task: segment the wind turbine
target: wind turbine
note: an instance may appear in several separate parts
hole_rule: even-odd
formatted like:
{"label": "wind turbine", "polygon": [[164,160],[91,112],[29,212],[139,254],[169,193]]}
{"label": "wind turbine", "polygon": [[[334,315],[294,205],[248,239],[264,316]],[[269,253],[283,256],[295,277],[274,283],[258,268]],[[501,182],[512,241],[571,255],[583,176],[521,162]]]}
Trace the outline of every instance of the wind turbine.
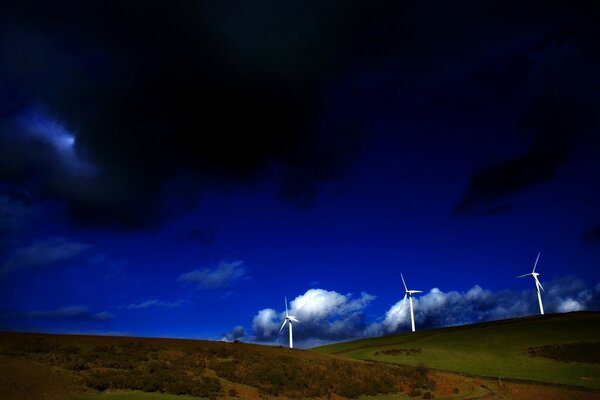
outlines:
{"label": "wind turbine", "polygon": [[292,323],[294,322],[299,323],[299,321],[293,316],[288,313],[287,301],[287,297],[285,297],[285,301],[286,313],[284,321],[280,329],[279,333],[282,333],[281,332],[284,327],[286,323],[289,323],[289,347],[293,349],[293,344]]}
{"label": "wind turbine", "polygon": [[402,274],[401,273],[401,277],[405,288],[405,295],[403,301],[404,302],[408,296],[410,307],[411,322],[412,328],[412,332],[416,331],[415,330],[414,314],[413,309],[413,305],[412,298],[413,294],[417,293],[421,293],[423,291],[417,290],[410,290],[408,289]]}
{"label": "wind turbine", "polygon": [[524,275],[519,276],[516,278],[523,278],[528,276],[532,276],[533,277],[535,282],[538,300],[539,303],[540,313],[542,315],[544,314],[544,310],[541,295],[540,288],[543,292],[544,290],[538,278],[540,274],[536,272],[535,272],[538,261],[541,253],[539,252],[535,261],[534,266],[532,272]]}

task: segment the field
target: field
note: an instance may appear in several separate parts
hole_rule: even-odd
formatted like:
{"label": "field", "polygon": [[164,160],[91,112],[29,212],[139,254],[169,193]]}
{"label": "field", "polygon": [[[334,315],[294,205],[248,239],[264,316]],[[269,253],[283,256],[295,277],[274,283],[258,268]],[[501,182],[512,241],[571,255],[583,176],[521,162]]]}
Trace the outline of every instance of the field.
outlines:
{"label": "field", "polygon": [[314,349],[314,351],[341,355],[358,359],[405,365],[425,365],[430,368],[510,381],[532,381],[600,390],[600,313],[579,312],[522,318],[451,328],[412,332],[375,338],[335,344]]}
{"label": "field", "polygon": [[536,399],[561,400],[574,399],[589,400],[600,399],[600,313],[577,313],[532,317],[394,335],[335,344],[310,350],[303,350],[238,343],[190,340],[14,333],[0,333],[0,399],[98,400],[287,399],[334,399],[357,398],[362,400],[421,399]]}

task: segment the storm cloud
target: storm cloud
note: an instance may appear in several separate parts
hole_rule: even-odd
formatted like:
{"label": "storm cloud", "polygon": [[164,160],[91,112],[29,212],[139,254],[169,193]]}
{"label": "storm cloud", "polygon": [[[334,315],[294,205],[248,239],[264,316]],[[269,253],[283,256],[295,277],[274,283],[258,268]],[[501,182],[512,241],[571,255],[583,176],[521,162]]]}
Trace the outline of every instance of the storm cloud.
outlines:
{"label": "storm cloud", "polygon": [[497,210],[508,211],[517,193],[555,179],[560,170],[569,162],[574,145],[595,148],[600,144],[597,133],[600,126],[597,111],[600,106],[600,96],[595,88],[600,84],[600,78],[597,73],[600,68],[600,56],[591,52],[591,38],[600,33],[597,25],[584,24],[577,26],[566,24],[561,32],[549,36],[545,42],[531,48],[528,56],[529,66],[523,75],[526,81],[520,89],[519,107],[515,117],[515,129],[525,150],[517,150],[513,156],[502,161],[481,167],[474,171],[461,200],[453,209],[458,214],[484,215],[495,214]]}
{"label": "storm cloud", "polygon": [[[507,161],[477,170],[455,210],[463,214],[489,208],[510,194],[553,177],[568,158],[570,137],[590,125],[590,103],[580,95],[582,87],[594,87],[586,78],[595,67],[588,41],[595,37],[594,8],[562,7],[557,3],[519,5],[518,13],[508,4],[449,6],[444,4],[394,3],[362,5],[334,2],[304,2],[291,5],[266,2],[148,4],[139,0],[120,3],[63,1],[56,3],[30,1],[7,3],[0,18],[0,179],[20,188],[36,176],[35,192],[40,197],[65,201],[71,221],[77,225],[101,225],[119,229],[134,229],[152,226],[195,205],[203,192],[238,183],[251,184],[265,178],[277,180],[281,198],[307,208],[327,182],[351,178],[359,161],[368,123],[360,112],[366,107],[389,108],[363,99],[388,99],[396,118],[461,118],[451,106],[441,109],[437,105],[461,103],[477,114],[491,115],[484,109],[492,97],[503,104],[516,104],[521,125],[533,138],[530,148]],[[392,81],[363,87],[365,76],[379,75],[379,61],[385,56]],[[349,96],[333,95],[341,80],[351,82]],[[552,95],[548,101],[539,88],[549,86]]]}
{"label": "storm cloud", "polygon": [[[343,176],[344,164],[354,162],[360,141],[358,133],[347,124],[322,136],[316,113],[322,102],[322,80],[331,66],[330,49],[345,47],[325,18],[299,5],[296,11],[287,5],[252,8],[185,2],[164,6],[140,1],[116,4],[63,1],[60,6],[37,2],[7,4],[1,18],[0,85],[0,178],[18,187],[35,175],[41,178],[35,188],[40,197],[66,200],[71,221],[79,225],[101,224],[123,229],[146,227],[168,215],[190,208],[205,189],[217,189],[224,183],[251,183],[269,174],[281,181],[281,196],[303,205],[318,192],[320,183]],[[311,35],[297,35],[296,31],[314,31]]]}

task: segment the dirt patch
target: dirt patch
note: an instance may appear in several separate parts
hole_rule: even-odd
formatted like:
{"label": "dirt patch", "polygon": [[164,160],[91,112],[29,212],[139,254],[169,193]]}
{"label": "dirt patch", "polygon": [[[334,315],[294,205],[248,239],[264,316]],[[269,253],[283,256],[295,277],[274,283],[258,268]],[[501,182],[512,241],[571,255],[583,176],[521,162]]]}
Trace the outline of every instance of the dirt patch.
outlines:
{"label": "dirt patch", "polygon": [[435,399],[467,399],[471,400],[480,399],[525,400],[537,399],[552,400],[600,400],[600,391],[593,391],[579,390],[549,386],[541,384],[528,384],[522,383],[506,382],[500,379],[488,379],[438,371],[434,371],[430,375],[436,384]]}
{"label": "dirt patch", "polygon": [[403,355],[408,356],[421,353],[421,349],[419,348],[415,349],[395,348],[391,348],[393,349],[388,349],[375,352],[374,355],[376,356],[380,354],[385,355],[390,355],[394,356],[399,355]]}
{"label": "dirt patch", "polygon": [[528,350],[529,355],[535,357],[542,357],[556,360],[564,362],[600,363],[600,343],[579,342],[573,343],[558,345],[551,345],[535,347],[529,347]]}

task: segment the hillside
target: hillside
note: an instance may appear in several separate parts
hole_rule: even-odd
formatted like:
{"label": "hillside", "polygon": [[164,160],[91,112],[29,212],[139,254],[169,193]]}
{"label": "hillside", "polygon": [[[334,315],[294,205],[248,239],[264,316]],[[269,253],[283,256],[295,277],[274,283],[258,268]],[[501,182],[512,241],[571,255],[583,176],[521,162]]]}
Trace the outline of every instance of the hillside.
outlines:
{"label": "hillside", "polygon": [[[406,366],[390,366],[301,350],[247,344],[192,340],[12,333],[0,333],[0,399],[154,399],[229,398],[257,399],[284,398],[355,398],[361,395],[372,395],[417,390],[426,393],[434,387],[425,369]],[[180,398],[168,395],[186,395]],[[141,392],[153,393],[157,395],[146,395]]]}
{"label": "hillside", "polygon": [[525,380],[582,387],[596,390],[600,388],[600,313],[586,312],[527,317],[455,327],[412,332],[334,344],[313,349],[315,352],[335,354],[362,360],[369,360],[401,365],[423,365],[435,369],[508,380]]}

